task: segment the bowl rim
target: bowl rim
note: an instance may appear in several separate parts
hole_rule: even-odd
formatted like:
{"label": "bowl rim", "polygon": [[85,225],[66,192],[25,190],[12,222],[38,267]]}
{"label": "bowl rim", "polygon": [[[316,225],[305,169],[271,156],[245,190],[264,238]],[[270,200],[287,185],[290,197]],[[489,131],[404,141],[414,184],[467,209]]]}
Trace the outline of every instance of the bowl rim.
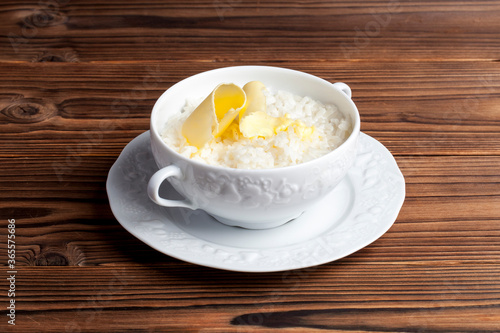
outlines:
{"label": "bowl rim", "polygon": [[[258,174],[282,172],[287,170],[307,168],[331,158],[332,154],[340,154],[354,144],[359,137],[360,129],[360,115],[357,107],[350,97],[349,97],[342,91],[334,86],[334,84],[324,79],[309,73],[287,68],[275,66],[245,65],[241,66],[230,66],[213,69],[201,72],[185,78],[177,82],[162,93],[155,103],[151,112],[150,119],[150,133],[154,138],[158,142],[178,159],[183,161],[188,164],[192,164],[200,168],[207,168],[216,171],[220,171],[240,173],[253,173]],[[185,81],[194,80],[198,77],[208,75],[214,72],[223,72],[237,69],[251,69],[270,70],[286,72],[316,80],[320,83],[330,85],[332,89],[338,90],[341,95],[355,111],[353,128],[347,139],[334,149],[326,154],[314,159],[298,164],[280,167],[255,169],[241,169],[218,165],[214,165],[191,159],[180,154],[166,144],[159,133],[159,131],[156,127],[155,119],[160,109],[160,104],[165,96],[169,91],[177,86],[185,83]],[[176,164],[174,160],[171,164]],[[153,143],[153,137],[150,142]]]}

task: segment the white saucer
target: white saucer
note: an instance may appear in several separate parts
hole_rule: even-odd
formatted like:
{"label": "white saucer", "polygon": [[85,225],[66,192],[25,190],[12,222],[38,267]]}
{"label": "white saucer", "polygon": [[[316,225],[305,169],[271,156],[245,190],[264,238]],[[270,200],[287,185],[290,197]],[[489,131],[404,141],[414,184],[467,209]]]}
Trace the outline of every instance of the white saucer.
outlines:
{"label": "white saucer", "polygon": [[[110,170],[106,184],[110,205],[114,215],[126,230],[142,241],[160,252],[187,262],[220,269],[247,272],[270,272],[303,268],[326,263],[342,258],[370,244],[384,234],[394,222],[402,206],[405,196],[405,184],[403,176],[390,152],[378,141],[361,132],[357,160],[347,176],[331,194],[313,208],[287,224],[273,229],[261,230],[251,230],[227,226],[218,222],[202,210],[193,211],[183,208],[167,208],[156,205],[149,199],[146,191],[148,179],[158,169],[151,155],[149,131],[140,135],[128,144]],[[178,199],[180,195],[166,182],[161,188],[162,196]]]}

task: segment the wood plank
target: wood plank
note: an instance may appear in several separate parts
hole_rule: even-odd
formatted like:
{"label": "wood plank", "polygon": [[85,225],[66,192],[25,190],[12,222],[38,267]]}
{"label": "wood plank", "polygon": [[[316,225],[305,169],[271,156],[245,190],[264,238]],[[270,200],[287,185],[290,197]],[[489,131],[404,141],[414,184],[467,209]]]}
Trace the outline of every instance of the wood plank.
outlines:
{"label": "wood plank", "polygon": [[[194,64],[187,63],[125,64],[80,64],[69,72],[66,64],[0,65],[0,69],[8,73],[16,73],[0,84],[4,91],[0,101],[0,139],[8,142],[0,150],[3,157],[56,155],[60,156],[117,154],[131,139],[149,128],[149,115],[156,99],[171,85],[192,74],[219,67],[219,64]],[[303,64],[297,62],[281,65],[315,74],[332,82],[341,81],[348,83],[353,91],[353,99],[359,108],[362,120],[362,130],[380,140],[396,155],[412,154],[421,155],[473,155],[500,154],[500,125],[498,121],[500,97],[500,68],[494,63],[444,62],[381,64],[340,62]],[[118,74],[115,84],[109,85],[109,77]],[[190,70],[179,70],[180,66]]]}
{"label": "wood plank", "polygon": [[[252,327],[262,332],[279,327],[299,330],[314,329],[351,330],[355,328],[370,331],[384,330],[399,331],[417,330],[424,331],[438,331],[443,330],[464,331],[477,330],[493,332],[497,327],[499,316],[497,299],[500,292],[494,287],[500,272],[500,265],[463,265],[459,267],[435,267],[403,265],[360,265],[342,261],[305,270],[257,275],[234,273],[183,265],[143,268],[103,267],[74,269],[64,268],[22,268],[19,278],[19,303],[24,305],[19,312],[19,329],[28,332],[40,331],[47,320],[52,323],[44,331],[53,332],[71,328],[95,333],[102,324],[113,330],[141,330],[152,325],[162,331],[176,330],[189,331],[221,328],[221,331],[235,331]],[[45,279],[35,279],[42,271]],[[229,277],[234,283],[226,284]]]}
{"label": "wood plank", "polygon": [[[73,160],[68,160],[66,156],[57,156],[22,158],[0,158],[3,171],[0,177],[0,187],[6,188],[0,194],[0,198],[4,201],[33,200],[44,198],[50,200],[64,199],[89,201],[94,200],[104,201],[106,197],[104,189],[107,174],[119,154],[114,155],[83,157]],[[500,195],[500,176],[498,172],[500,164],[500,157],[496,156],[431,156],[397,155],[396,160],[405,177],[407,188],[407,197],[422,200],[440,197],[449,199],[493,197]]]}
{"label": "wood plank", "polygon": [[[159,253],[138,241],[124,230],[113,217],[109,208],[102,183],[97,183],[93,190],[88,191],[88,198],[82,198],[81,193],[74,196],[70,186],[64,186],[59,195],[45,195],[43,200],[27,199],[20,201],[4,200],[0,207],[0,214],[16,219],[18,229],[16,233],[18,262],[18,266],[38,266],[51,265],[88,266],[114,264],[121,262],[134,265],[131,259],[144,257],[145,262],[164,265],[176,260]],[[395,262],[416,263],[431,265],[454,265],[458,262],[495,263],[500,261],[500,251],[498,244],[500,229],[494,222],[500,220],[500,214],[497,208],[500,203],[500,195],[497,185],[495,193],[486,195],[479,193],[459,193],[454,196],[430,194],[429,196],[408,196],[396,224],[379,240],[365,249],[350,256],[348,260],[367,263]],[[2,244],[0,258],[6,260],[6,244]],[[437,182],[432,187],[446,187],[446,183]],[[6,229],[7,221],[1,221],[0,228]],[[57,198],[65,193],[67,198]]]}
{"label": "wood plank", "polygon": [[[78,164],[55,170],[53,165],[66,165],[66,158],[41,158],[27,159],[0,159],[0,163],[7,170],[0,177],[0,185],[8,189],[1,192],[0,214],[12,218],[16,218],[19,227],[17,236],[18,242],[19,265],[98,265],[129,261],[133,258],[144,256],[149,258],[147,262],[160,263],[175,260],[154,251],[131,236],[116,222],[108,206],[105,187],[107,173],[115,157],[93,157]],[[398,221],[384,237],[366,249],[352,256],[352,260],[367,262],[435,262],[439,264],[474,261],[479,263],[500,261],[497,239],[500,235],[500,229],[492,227],[499,218],[500,197],[498,168],[500,161],[499,157],[482,157],[478,158],[460,157],[397,156],[398,162],[407,182],[407,197]],[[6,255],[6,251],[0,254],[0,258]]]}
{"label": "wood plank", "polygon": [[28,1],[3,4],[0,8],[0,27],[10,39],[2,39],[0,43],[1,60],[10,61],[60,61],[64,62],[165,60],[232,61],[236,59],[241,62],[272,61],[390,60],[413,59],[450,59],[476,61],[498,60],[499,43],[495,31],[500,31],[500,4],[496,1],[459,2],[449,1],[422,5],[409,1],[298,2],[282,1],[217,1],[209,0],[186,3],[177,1],[160,2],[156,1],[115,1],[102,4],[92,0],[75,2],[64,0],[53,0],[50,5]]}

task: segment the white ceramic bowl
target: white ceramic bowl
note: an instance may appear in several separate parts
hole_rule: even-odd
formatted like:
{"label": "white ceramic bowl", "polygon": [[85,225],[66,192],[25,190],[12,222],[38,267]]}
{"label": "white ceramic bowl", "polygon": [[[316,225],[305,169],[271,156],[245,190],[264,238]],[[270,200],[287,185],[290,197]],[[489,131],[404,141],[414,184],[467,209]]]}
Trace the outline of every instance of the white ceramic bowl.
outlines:
{"label": "white ceramic bowl", "polygon": [[[338,82],[333,84],[315,76],[297,71],[278,67],[256,66],[239,66],[222,68],[201,73],[180,81],[163,93],[154,106],[151,115],[151,143],[153,155],[160,170],[151,177],[148,186],[148,194],[155,203],[163,206],[193,209],[202,209],[224,224],[253,229],[262,229],[276,227],[297,217],[327,195],[343,178],[354,162],[360,129],[360,119],[358,111],[351,99],[351,90],[346,84]],[[221,83],[234,83],[241,86],[252,80],[262,81],[266,86],[313,98],[327,104],[335,104],[339,110],[352,119],[353,131],[346,141],[333,151],[317,159],[298,165],[272,169],[245,170],[210,165],[192,160],[179,154],[165,144],[160,135],[169,117],[180,112],[189,97],[200,97],[207,96],[215,86]],[[186,200],[171,200],[160,197],[159,190],[161,184],[166,178]]]}

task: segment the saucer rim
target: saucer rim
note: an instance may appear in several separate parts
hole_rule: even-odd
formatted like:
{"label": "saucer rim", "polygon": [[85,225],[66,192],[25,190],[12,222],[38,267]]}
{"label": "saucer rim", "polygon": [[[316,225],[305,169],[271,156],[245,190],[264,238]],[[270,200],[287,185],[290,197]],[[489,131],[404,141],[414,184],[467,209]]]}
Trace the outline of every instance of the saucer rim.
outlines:
{"label": "saucer rim", "polygon": [[[395,208],[390,216],[386,216],[386,221],[380,229],[370,238],[358,246],[349,247],[348,249],[343,249],[342,253],[336,255],[325,259],[308,264],[301,263],[284,267],[274,269],[267,267],[236,267],[230,263],[228,264],[224,262],[215,263],[212,261],[208,262],[202,258],[198,258],[169,251],[165,245],[162,246],[152,239],[149,239],[140,233],[135,231],[126,221],[121,221],[117,208],[112,202],[111,185],[112,187],[112,176],[118,166],[120,161],[128,152],[134,144],[137,145],[142,144],[142,140],[146,140],[150,143],[150,131],[148,130],[132,139],[124,148],[110,169],[108,173],[106,184],[106,189],[111,210],[116,220],[120,223],[122,227],[139,240],[154,249],[173,258],[186,262],[206,267],[230,271],[250,273],[261,273],[280,272],[317,266],[333,262],[346,257],[370,245],[386,233],[392,226],[395,222],[403,205],[406,196],[405,179],[393,155],[384,145],[374,138],[360,131],[360,139],[371,141],[382,149],[387,158],[391,158],[396,168],[392,171],[397,171],[397,175],[400,179],[400,189],[401,194],[393,204]],[[203,239],[197,237],[178,227],[175,222],[166,217],[162,220],[163,224],[166,221],[193,237],[208,244],[213,244],[221,248],[234,248],[234,247],[216,243]],[[269,250],[285,249],[292,246],[280,246]],[[252,251],[260,250],[253,248],[242,248]],[[168,209],[163,206],[162,209]],[[227,228],[233,228],[228,225]]]}

